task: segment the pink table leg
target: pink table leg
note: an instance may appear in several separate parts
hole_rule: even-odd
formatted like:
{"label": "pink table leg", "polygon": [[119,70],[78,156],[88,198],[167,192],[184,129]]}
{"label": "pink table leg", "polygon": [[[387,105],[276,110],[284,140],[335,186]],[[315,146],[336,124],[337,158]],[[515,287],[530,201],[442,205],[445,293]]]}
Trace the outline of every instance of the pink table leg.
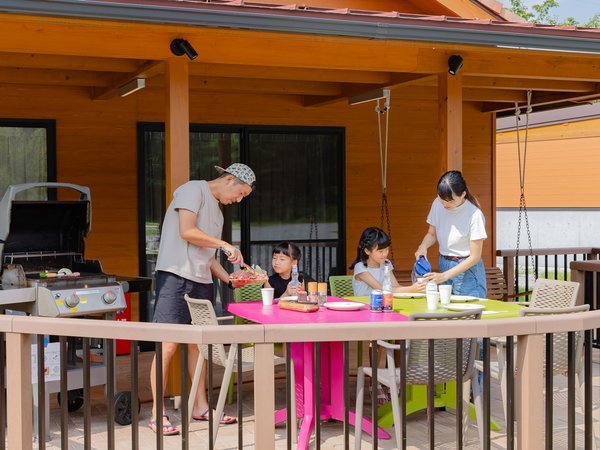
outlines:
{"label": "pink table leg", "polygon": [[[331,398],[329,406],[329,411],[333,419],[343,421],[344,417],[343,379],[343,344],[339,342],[333,342],[329,344],[330,365],[329,365],[331,385],[336,387],[330,388]],[[372,421],[363,417],[362,422],[362,428],[365,433],[371,435],[372,431]],[[390,439],[391,435],[378,426],[378,438],[383,439]],[[349,423],[355,426],[355,414],[351,411],[349,414]]]}

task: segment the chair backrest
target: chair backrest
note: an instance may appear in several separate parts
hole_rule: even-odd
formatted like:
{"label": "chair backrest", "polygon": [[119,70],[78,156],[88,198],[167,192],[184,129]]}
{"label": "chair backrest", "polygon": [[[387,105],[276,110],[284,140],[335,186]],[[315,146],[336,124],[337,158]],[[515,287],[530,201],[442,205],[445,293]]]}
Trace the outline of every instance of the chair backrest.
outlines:
{"label": "chair backrest", "polygon": [[340,275],[338,276],[330,276],[329,281],[330,291],[332,296],[340,297],[353,296],[354,294],[352,283],[353,275]]}
{"label": "chair backrest", "polygon": [[[199,326],[219,325],[212,303],[208,300],[191,298],[186,293],[184,297],[186,300],[191,317],[192,325]],[[213,344],[213,363],[224,366],[226,365],[227,355],[223,344]],[[207,345],[200,345],[201,356],[208,360],[208,349]]]}
{"label": "chair backrest", "polygon": [[503,273],[500,268],[496,267],[486,267],[485,270],[486,274],[487,296],[488,299],[500,300],[504,300],[506,296],[507,292],[506,285]]}
{"label": "chair backrest", "polygon": [[574,306],[576,301],[579,288],[579,283],[573,282],[538,278],[535,283],[532,294],[530,303],[530,307],[535,308],[561,308]]}
{"label": "chair backrest", "polygon": [[244,286],[240,288],[235,288],[233,298],[235,302],[253,301],[261,300],[261,289],[265,283],[253,283]]}
{"label": "chair backrest", "polygon": [[[564,374],[568,371],[568,332],[554,333],[552,338],[553,354],[553,375]],[[586,304],[585,305],[555,308],[533,308],[535,307],[523,308],[518,314],[525,317],[545,315],[570,314],[589,311],[590,305]],[[583,350],[583,336],[582,332],[575,332],[575,352],[574,359],[576,366],[576,372],[583,362],[582,354]],[[546,337],[544,334],[544,356],[545,352]],[[544,361],[544,371],[546,365]]]}
{"label": "chair backrest", "polygon": [[[456,339],[435,339],[434,344],[434,383],[438,384],[447,382],[456,379],[456,356],[457,352]],[[408,384],[421,385],[428,385],[428,340],[410,340],[407,357],[407,371],[406,380]],[[480,320],[482,310],[451,313],[419,313],[409,316],[410,321],[423,320]],[[462,342],[462,374],[465,381],[471,378],[473,371],[473,366],[477,351],[479,347],[477,338],[464,338]]]}

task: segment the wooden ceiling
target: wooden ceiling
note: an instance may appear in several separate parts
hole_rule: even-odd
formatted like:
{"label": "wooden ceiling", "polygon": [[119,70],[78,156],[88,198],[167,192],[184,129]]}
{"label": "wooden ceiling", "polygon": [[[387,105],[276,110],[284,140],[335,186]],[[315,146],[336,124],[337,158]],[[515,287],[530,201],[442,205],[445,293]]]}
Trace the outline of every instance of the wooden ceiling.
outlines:
{"label": "wooden ceiling", "polygon": [[584,102],[600,97],[600,56],[458,45],[392,41],[251,31],[180,27],[151,24],[126,24],[118,22],[46,18],[30,16],[0,15],[3,25],[0,35],[0,83],[8,84],[89,88],[90,99],[118,101],[117,88],[133,78],[146,78],[146,89],[164,89],[164,61],[173,57],[168,45],[173,38],[184,36],[198,51],[199,57],[189,64],[191,94],[209,92],[248,93],[303,96],[305,106],[316,107],[338,101],[346,101],[347,97],[382,87],[397,89],[407,96],[426,99],[436,99],[437,74],[446,72],[448,57],[460,53],[465,62],[461,72],[464,101],[480,103],[482,111],[501,111],[514,108],[514,102],[525,103],[528,89],[533,91],[533,103],[539,105],[562,104],[566,102]]}

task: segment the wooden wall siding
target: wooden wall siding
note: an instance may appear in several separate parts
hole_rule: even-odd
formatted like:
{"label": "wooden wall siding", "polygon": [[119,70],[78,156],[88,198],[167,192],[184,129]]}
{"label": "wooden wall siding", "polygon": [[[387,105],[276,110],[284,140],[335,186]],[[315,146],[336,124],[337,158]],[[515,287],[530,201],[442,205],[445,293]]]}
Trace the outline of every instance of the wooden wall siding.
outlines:
{"label": "wooden wall siding", "polygon": [[[535,128],[530,129],[526,173],[526,198],[528,207],[585,207],[598,208],[600,204],[597,188],[598,172],[600,165],[600,119],[589,120]],[[516,132],[504,132],[497,135],[497,207],[518,207],[520,199]],[[521,130],[521,148],[523,152],[524,134]]]}
{"label": "wooden wall siding", "polygon": [[[161,90],[146,89],[130,96],[106,101],[90,101],[88,90],[81,88],[42,88],[1,85],[0,117],[57,119],[57,166],[58,180],[91,186],[93,203],[93,219],[92,232],[87,242],[87,257],[101,259],[107,272],[133,274],[138,273],[137,208],[137,166],[136,125],[138,121],[164,121],[164,96]],[[364,227],[380,224],[380,195],[381,191],[376,119],[372,104],[349,106],[344,102],[318,108],[304,108],[300,96],[286,96],[213,94],[193,92],[190,105],[190,122],[202,124],[254,124],[322,126],[341,126],[346,128],[346,207],[348,260],[353,258],[358,238]],[[393,92],[390,123],[389,172],[388,184],[397,267],[404,270],[412,265],[414,251],[426,230],[425,218],[435,194],[435,185],[440,174],[437,130],[437,101],[402,100],[401,92]],[[486,217],[490,217],[492,188],[489,114],[479,114],[475,108],[465,105],[465,122],[470,128],[465,134],[465,174],[482,201]],[[492,253],[490,246],[486,245],[486,258]]]}

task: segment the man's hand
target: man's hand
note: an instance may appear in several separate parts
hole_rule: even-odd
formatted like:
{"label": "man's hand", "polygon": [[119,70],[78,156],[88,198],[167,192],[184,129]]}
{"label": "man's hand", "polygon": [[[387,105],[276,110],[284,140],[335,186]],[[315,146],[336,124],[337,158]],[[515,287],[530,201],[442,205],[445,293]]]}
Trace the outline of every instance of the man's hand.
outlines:
{"label": "man's hand", "polygon": [[229,261],[234,264],[238,264],[240,265],[242,264],[244,260],[240,250],[233,246],[227,243],[222,244],[222,248],[224,252],[227,256],[228,261]]}

